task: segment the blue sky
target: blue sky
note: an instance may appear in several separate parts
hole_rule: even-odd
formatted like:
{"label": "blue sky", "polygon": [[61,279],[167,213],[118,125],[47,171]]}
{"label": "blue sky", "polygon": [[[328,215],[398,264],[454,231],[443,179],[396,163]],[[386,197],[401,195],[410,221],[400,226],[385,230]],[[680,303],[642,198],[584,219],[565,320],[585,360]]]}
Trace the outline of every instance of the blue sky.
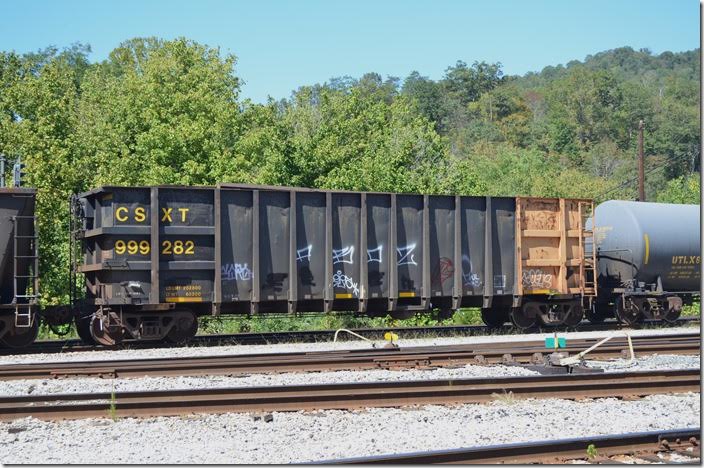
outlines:
{"label": "blue sky", "polygon": [[5,0],[0,5],[0,50],[32,51],[51,45],[62,47],[78,42],[90,44],[93,51],[91,60],[103,60],[121,41],[137,36],[156,36],[168,39],[181,35],[238,56],[237,75],[244,79],[243,96],[263,103],[269,94],[275,98],[287,97],[297,86],[326,81],[331,77],[347,75],[358,77],[367,72],[404,77],[414,70],[435,79],[442,77],[444,70],[458,60],[502,62],[506,74],[521,74],[576,59],[582,60],[588,54],[627,45],[636,49],[647,47],[654,52],[690,50],[699,46],[699,2],[692,0],[557,0],[433,1],[301,0],[297,1],[143,0],[97,1],[69,0],[59,1]]}

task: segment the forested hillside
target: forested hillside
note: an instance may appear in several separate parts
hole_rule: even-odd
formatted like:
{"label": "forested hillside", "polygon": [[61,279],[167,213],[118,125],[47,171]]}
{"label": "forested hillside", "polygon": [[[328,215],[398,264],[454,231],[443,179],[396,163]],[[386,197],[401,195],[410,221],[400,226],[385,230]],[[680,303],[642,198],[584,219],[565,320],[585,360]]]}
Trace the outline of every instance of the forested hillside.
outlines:
{"label": "forested hillside", "polygon": [[235,56],[223,56],[219,50],[184,39],[165,41],[151,38],[128,40],[113,51],[105,62],[90,63],[88,46],[77,45],[63,51],[52,47],[34,54],[0,53],[0,151],[12,159],[20,155],[27,166],[26,184],[40,189],[38,206],[44,301],[51,303],[64,302],[67,267],[67,201],[70,194],[103,184],[208,184],[238,182],[348,189],[440,193],[590,197],[598,200],[635,197],[636,140],[638,120],[646,124],[647,196],[652,200],[687,203],[699,202],[699,50],[655,55],[646,50],[616,49],[523,76],[505,76],[500,63],[459,62],[446,68],[444,77],[436,82],[416,72],[402,79],[370,73],[358,78],[343,77],[295,90],[289,98],[258,105],[241,98]]}

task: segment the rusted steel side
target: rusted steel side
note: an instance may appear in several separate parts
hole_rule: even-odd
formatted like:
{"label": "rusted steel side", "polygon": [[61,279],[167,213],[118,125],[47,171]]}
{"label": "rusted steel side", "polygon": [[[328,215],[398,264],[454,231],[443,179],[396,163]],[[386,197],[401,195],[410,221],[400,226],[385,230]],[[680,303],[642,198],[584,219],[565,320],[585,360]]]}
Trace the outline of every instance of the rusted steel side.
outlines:
{"label": "rusted steel side", "polygon": [[518,264],[518,274],[520,278],[519,295],[558,295],[583,294],[588,291],[585,287],[585,257],[584,244],[585,234],[581,217],[580,203],[591,204],[591,200],[555,198],[534,198],[518,197],[517,201],[516,216],[517,253],[521,260]]}

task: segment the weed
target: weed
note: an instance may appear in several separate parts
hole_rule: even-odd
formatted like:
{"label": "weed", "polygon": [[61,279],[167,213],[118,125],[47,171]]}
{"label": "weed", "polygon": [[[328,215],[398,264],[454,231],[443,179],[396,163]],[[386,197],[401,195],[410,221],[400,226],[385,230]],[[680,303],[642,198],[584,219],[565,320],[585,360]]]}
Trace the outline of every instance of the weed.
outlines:
{"label": "weed", "polygon": [[108,411],[108,415],[113,422],[116,422],[118,418],[117,419],[116,406],[116,396],[115,391],[113,386],[111,393],[110,403]]}
{"label": "weed", "polygon": [[593,459],[597,457],[598,453],[597,449],[594,444],[589,444],[586,450],[586,453],[589,459]]}
{"label": "weed", "polygon": [[512,405],[517,403],[518,399],[514,395],[512,391],[506,392],[504,389],[502,394],[492,393],[492,396],[496,401],[506,405]]}
{"label": "weed", "polygon": [[682,316],[687,317],[696,317],[701,315],[701,305],[700,301],[696,301],[689,305],[684,305],[682,309]]}

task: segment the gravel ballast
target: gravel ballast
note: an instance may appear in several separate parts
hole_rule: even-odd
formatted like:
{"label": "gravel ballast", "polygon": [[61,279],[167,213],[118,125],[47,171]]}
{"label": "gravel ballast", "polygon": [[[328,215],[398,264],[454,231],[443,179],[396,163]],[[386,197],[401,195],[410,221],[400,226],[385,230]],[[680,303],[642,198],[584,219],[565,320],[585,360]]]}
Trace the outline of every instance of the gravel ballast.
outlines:
{"label": "gravel ballast", "polygon": [[628,359],[619,359],[607,361],[591,361],[587,360],[586,363],[589,367],[602,368],[606,372],[629,372],[659,370],[670,370],[700,368],[700,355],[656,355],[645,356],[636,359],[632,362]]}
{"label": "gravel ballast", "polygon": [[691,394],[651,396],[634,402],[609,399],[579,401],[557,400],[518,400],[502,399],[486,405],[434,406],[399,409],[371,409],[359,412],[333,411],[274,413],[271,422],[245,414],[206,415],[147,419],[89,420],[45,422],[30,418],[0,424],[0,462],[12,463],[289,463],[426,450],[433,450],[540,440],[700,426],[700,395]]}
{"label": "gravel ballast", "polygon": [[304,385],[337,383],[387,381],[503,377],[533,375],[538,373],[516,366],[473,366],[469,365],[461,368],[426,370],[411,369],[396,371],[386,370],[348,371],[270,374],[255,374],[238,377],[222,376],[164,377],[148,377],[129,379],[104,379],[96,378],[74,379],[27,380],[0,381],[0,395],[6,396],[63,393],[110,392],[163,390],[180,389],[268,386]]}
{"label": "gravel ballast", "polygon": [[[0,381],[0,396],[10,396],[67,393],[144,391],[157,390],[262,386],[277,386],[355,382],[393,381],[410,380],[486,378],[537,375],[538,373],[520,366],[509,366],[499,365],[487,366],[467,365],[459,368],[387,370],[381,369],[358,371],[341,371],[273,374],[257,374],[237,376],[148,377],[120,379],[86,378],[78,379],[36,379]],[[654,355],[637,359],[633,362],[621,359],[610,361],[591,361],[587,363],[590,367],[603,368],[605,372],[622,372],[700,368],[700,356]]]}

